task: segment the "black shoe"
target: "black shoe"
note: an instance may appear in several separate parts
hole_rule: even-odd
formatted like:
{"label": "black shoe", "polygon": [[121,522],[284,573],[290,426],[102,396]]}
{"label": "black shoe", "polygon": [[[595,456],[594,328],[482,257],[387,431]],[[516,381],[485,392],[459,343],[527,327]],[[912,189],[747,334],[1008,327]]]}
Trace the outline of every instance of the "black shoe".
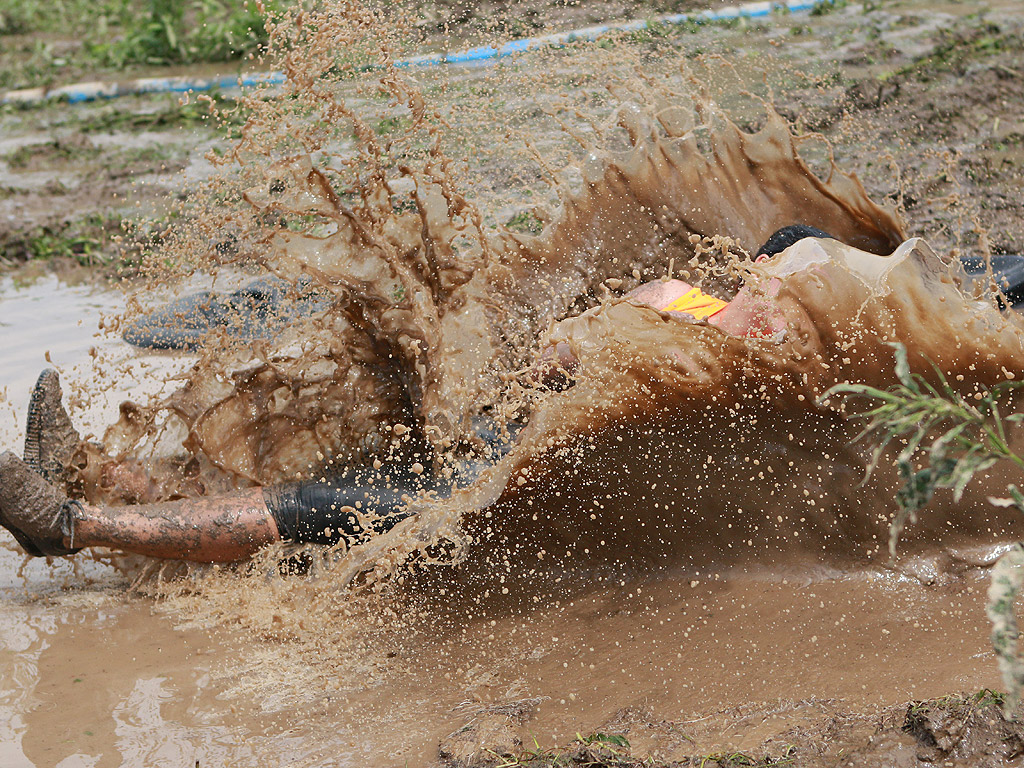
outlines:
{"label": "black shoe", "polygon": [[181,298],[137,318],[129,324],[123,333],[124,340],[137,347],[155,349],[195,350],[201,347],[213,330],[222,329],[232,340],[243,341],[273,337],[298,318],[312,315],[327,308],[331,303],[328,297],[312,289],[308,282],[294,286],[296,293],[292,295],[293,287],[275,276],[254,281],[232,293],[202,292]]}
{"label": "black shoe", "polygon": [[63,493],[49,483],[12,452],[0,453],[0,524],[9,531],[29,554],[35,556],[55,556],[73,554],[76,550],[63,545],[65,535],[70,534],[72,506],[78,502],[69,501]]}
{"label": "black shoe", "polygon": [[62,392],[58,373],[52,369],[43,369],[31,393],[27,415],[24,461],[47,481],[61,485],[67,480],[68,468],[80,443],[80,438],[62,404]]}

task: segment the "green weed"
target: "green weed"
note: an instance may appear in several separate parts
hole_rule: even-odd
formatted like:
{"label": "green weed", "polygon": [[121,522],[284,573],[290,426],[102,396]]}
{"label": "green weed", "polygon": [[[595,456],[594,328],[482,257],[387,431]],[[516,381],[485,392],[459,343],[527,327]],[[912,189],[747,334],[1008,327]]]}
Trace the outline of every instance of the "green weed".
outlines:
{"label": "green weed", "polygon": [[817,0],[812,7],[810,11],[810,16],[823,16],[840,9],[845,8],[848,4],[848,0]]}
{"label": "green weed", "polygon": [[21,35],[36,33],[66,33],[69,29],[80,34],[93,31],[98,26],[103,33],[130,20],[131,16],[137,13],[138,2],[127,0],[56,0],[52,3],[39,0],[0,0],[0,36]]}
{"label": "green weed", "polygon": [[653,20],[648,20],[645,28],[632,32],[628,33],[628,39],[635,44],[649,44],[668,37],[672,35],[674,31],[673,27],[667,24]]}
{"label": "green weed", "polygon": [[[67,112],[61,125],[73,126],[83,133],[103,133],[122,130],[134,130],[138,131],[178,127],[191,127],[212,123],[211,110],[217,113],[217,123],[233,127],[245,125],[250,115],[242,104],[215,90],[203,94],[204,98],[183,103],[178,96],[168,96],[164,98],[165,105],[152,111],[142,112],[112,105],[102,107],[92,112]],[[160,97],[148,96],[149,101]]]}
{"label": "green weed", "polygon": [[780,756],[766,755],[762,758],[756,758],[744,752],[721,752],[697,757],[692,760],[692,764],[701,768],[738,768],[742,767],[759,768],[769,768],[775,766],[788,766],[794,764],[795,756],[795,751],[793,747],[787,747]]}
{"label": "green weed", "polygon": [[594,745],[616,747],[629,750],[630,745],[628,740],[624,735],[614,734],[595,733],[588,736],[583,736],[577,732],[576,737],[577,742],[584,745]]}
{"label": "green weed", "polygon": [[646,765],[650,761],[639,761],[629,757],[630,744],[626,736],[615,734],[596,733],[585,736],[577,733],[575,741],[566,749],[542,748],[534,736],[532,748],[528,747],[514,755],[500,756],[492,751],[491,753],[497,762],[496,768],[557,768],[561,766],[583,765],[620,766],[624,768],[638,768],[642,765]]}
{"label": "green weed", "polygon": [[523,211],[516,214],[505,223],[506,228],[514,232],[537,235],[543,230],[543,222],[531,211]]}
{"label": "green weed", "polygon": [[[0,88],[16,88],[47,84],[66,71],[76,72],[106,68],[121,69],[130,65],[159,65],[238,60],[259,51],[269,39],[265,21],[252,2],[237,0],[67,0],[45,3],[40,0],[0,0],[0,38],[16,35],[37,35],[36,39],[4,41],[0,48]],[[280,11],[284,0],[271,0],[267,5],[270,15]]]}
{"label": "green weed", "polygon": [[533,740],[534,748],[526,748],[518,754],[509,756],[500,756],[496,753],[489,750],[499,763],[495,768],[518,768],[522,766],[532,766],[537,763],[554,766],[562,763],[564,756],[558,751],[552,748],[546,749],[542,748],[534,736]]}
{"label": "green weed", "polygon": [[[123,37],[109,41],[95,41],[88,44],[88,52],[104,65],[120,68],[130,64],[164,65],[185,63],[227,61],[243,57],[265,46],[268,39],[265,21],[253,5],[217,0],[196,0],[190,6],[176,0],[147,0],[145,12],[139,22],[126,29]],[[279,9],[272,4],[269,9],[272,13]]]}
{"label": "green weed", "polygon": [[403,116],[387,116],[379,120],[375,127],[375,132],[382,136],[397,133],[406,133],[412,127],[412,122],[410,118]]}
{"label": "green weed", "polygon": [[69,260],[84,266],[112,266],[117,259],[111,247],[111,240],[123,232],[120,217],[115,215],[89,214],[79,218],[50,225],[41,225],[25,231],[8,233],[0,240],[0,260],[7,265],[34,260],[50,261]]}
{"label": "green weed", "polygon": [[1004,51],[1020,49],[1021,37],[1019,33],[1003,32],[998,25],[988,22],[980,22],[975,26],[966,30],[940,30],[937,41],[931,52],[916,57],[910,62],[894,70],[880,74],[877,79],[884,81],[894,78],[912,75],[921,81],[927,82],[938,73],[945,72],[964,73],[971,62],[977,59],[996,55]]}
{"label": "green weed", "polygon": [[11,169],[23,169],[34,163],[44,163],[48,164],[72,161],[96,156],[102,151],[91,144],[57,139],[49,142],[25,145],[6,154],[2,157]]}
{"label": "green weed", "polygon": [[[981,711],[994,707],[1005,708],[1007,702],[1004,694],[985,688],[970,694],[955,694],[922,701],[916,701],[909,704],[903,720],[902,730],[915,735],[919,739],[933,734],[932,729],[936,716],[942,721],[954,720],[969,728],[968,723]],[[989,719],[987,712],[983,717]]]}
{"label": "green weed", "polygon": [[[894,344],[898,385],[884,391],[863,384],[841,384],[831,388],[823,397],[863,398],[873,405],[857,416],[869,421],[857,439],[870,438],[875,444],[867,474],[876,468],[885,448],[896,440],[904,443],[895,460],[902,486],[896,493],[897,513],[890,525],[889,554],[895,558],[897,544],[907,523],[913,523],[938,489],[951,489],[957,501],[975,475],[1004,460],[1024,469],[1024,459],[1011,449],[1006,426],[1024,421],[1024,413],[1003,414],[1010,397],[1024,382],[1008,381],[968,398],[952,388],[939,368],[933,368],[937,385],[910,371],[906,348],[901,344]],[[1009,694],[1003,706],[1008,716],[1015,709],[1024,690],[1024,663],[1020,660],[1015,605],[1024,583],[1024,543],[1018,543],[1002,556],[993,568],[987,610],[992,626],[992,644]],[[1007,487],[1008,498],[989,498],[990,503],[1024,512],[1024,496],[1015,484]]]}
{"label": "green weed", "polygon": [[962,708],[983,709],[989,706],[1003,706],[1006,700],[1005,694],[984,687],[972,694],[953,694],[924,701],[912,702],[908,708],[909,713],[917,713],[934,706],[947,710],[953,710]]}
{"label": "green weed", "polygon": [[[918,513],[940,488],[952,489],[957,501],[975,474],[987,469],[1000,460],[1009,460],[1024,469],[1024,461],[1009,448],[1004,424],[1024,421],[1024,414],[1001,415],[1000,403],[1011,390],[1024,386],[1024,381],[1006,381],[971,401],[952,388],[940,370],[934,369],[939,386],[934,386],[923,377],[910,371],[906,348],[901,344],[895,344],[896,374],[900,383],[887,391],[860,384],[840,384],[830,389],[825,396],[841,395],[847,398],[864,398],[879,404],[858,416],[869,421],[858,439],[871,438],[875,443],[868,474],[875,468],[886,447],[896,439],[905,441],[895,460],[903,486],[897,495],[898,512],[890,528],[889,551],[894,558],[898,540],[907,522],[914,522]],[[922,448],[925,439],[941,428],[941,434]],[[927,465],[918,469],[915,464],[922,457]]]}

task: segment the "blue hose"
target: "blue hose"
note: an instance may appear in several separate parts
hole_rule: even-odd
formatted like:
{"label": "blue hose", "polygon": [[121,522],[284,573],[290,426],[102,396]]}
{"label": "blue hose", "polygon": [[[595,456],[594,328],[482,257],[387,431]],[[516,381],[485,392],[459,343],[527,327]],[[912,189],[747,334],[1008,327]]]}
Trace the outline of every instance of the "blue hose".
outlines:
{"label": "blue hose", "polygon": [[[612,33],[644,30],[654,25],[680,25],[686,23],[704,23],[734,19],[763,17],[777,11],[793,12],[809,10],[816,5],[816,0],[794,0],[775,2],[765,0],[711,11],[665,15],[645,20],[634,20],[620,23],[594,26],[570,31],[511,41],[501,46],[482,46],[459,52],[428,54],[397,61],[396,66],[405,68],[478,63],[507,57],[529,51],[563,46],[578,41],[593,41]],[[63,99],[72,104],[137,94],[193,92],[283,84],[286,78],[280,71],[205,78],[175,77],[143,78],[118,82],[95,81],[50,88],[42,87],[9,91],[0,96],[0,104],[30,105],[53,99]]]}

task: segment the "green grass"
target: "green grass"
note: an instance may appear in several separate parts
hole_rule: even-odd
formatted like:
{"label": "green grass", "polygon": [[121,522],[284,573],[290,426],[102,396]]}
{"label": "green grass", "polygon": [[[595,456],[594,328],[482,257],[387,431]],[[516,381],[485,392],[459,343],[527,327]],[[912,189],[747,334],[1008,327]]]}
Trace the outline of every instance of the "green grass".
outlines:
{"label": "green grass", "polygon": [[107,133],[113,131],[140,131],[214,125],[210,112],[211,106],[217,111],[220,123],[232,127],[239,127],[245,124],[250,115],[241,103],[223,95],[218,91],[210,91],[204,94],[204,99],[183,103],[178,95],[149,95],[144,97],[148,103],[162,104],[158,108],[146,112],[124,109],[122,105],[107,105],[88,111],[62,112],[56,124],[74,128],[83,133]]}
{"label": "green grass", "polygon": [[523,211],[516,214],[506,222],[505,227],[514,232],[537,235],[543,230],[543,222],[531,211]]}
{"label": "green grass", "polygon": [[[96,39],[86,44],[87,51],[100,64],[120,69],[129,64],[163,65],[229,61],[244,57],[266,44],[268,37],[264,20],[253,5],[235,0],[195,0],[188,4],[175,0],[147,0],[140,16],[122,27],[123,35],[110,41]],[[271,12],[279,10],[280,6],[272,3],[268,5]]]}
{"label": "green grass", "polygon": [[577,733],[576,738],[567,749],[542,748],[535,737],[533,748],[526,748],[513,755],[501,755],[491,752],[496,768],[555,768],[574,765],[605,766],[620,768],[631,768],[650,764],[650,761],[638,761],[629,756],[630,744],[626,736],[615,734],[596,733],[585,736]]}
{"label": "green grass", "polygon": [[94,157],[101,153],[100,149],[88,143],[74,142],[57,139],[46,143],[30,144],[18,148],[3,156],[3,160],[8,164],[11,169],[20,170],[27,168],[34,163],[39,164],[51,165]]}
{"label": "green grass", "polygon": [[[36,170],[66,170],[70,168],[82,172],[98,169],[109,177],[179,167],[188,151],[185,147],[160,143],[124,148],[115,146],[107,148],[93,145],[83,134],[76,134],[80,139],[61,140],[25,145],[1,157],[13,171]],[[63,187],[58,177],[51,183]],[[6,197],[14,196],[14,189]],[[0,189],[0,199],[5,195]]]}
{"label": "green grass", "polygon": [[858,439],[869,438],[875,443],[869,471],[873,471],[887,447],[895,441],[903,445],[896,457],[896,464],[903,486],[897,494],[898,512],[891,525],[889,547],[891,555],[895,557],[897,543],[906,524],[915,520],[918,512],[927,505],[937,489],[951,489],[958,501],[974,476],[1002,460],[1010,461],[1024,470],[1024,460],[1012,451],[1007,435],[1007,425],[1024,421],[1024,414],[1002,415],[1001,408],[1011,391],[1024,385],[1021,381],[1007,381],[969,399],[952,388],[940,370],[934,368],[935,385],[910,369],[906,347],[895,343],[896,374],[900,383],[886,391],[860,384],[839,384],[824,395],[866,399],[873,406],[857,416],[869,422]]}
{"label": "green grass", "polygon": [[137,15],[142,3],[137,0],[56,0],[49,2],[38,0],[0,0],[0,37],[38,33],[52,33],[83,32],[86,24],[100,25],[100,32],[105,32],[131,22],[131,17]]}
{"label": "green grass", "polygon": [[931,81],[937,74],[952,72],[962,75],[975,60],[1000,54],[1005,51],[1018,51],[1022,43],[1022,35],[1018,32],[1002,30],[998,25],[984,20],[980,21],[968,29],[940,30],[937,34],[936,43],[932,50],[895,69],[878,75],[878,79],[884,82],[894,78],[913,77],[922,82]]}
{"label": "green grass", "polygon": [[997,707],[1003,707],[1006,702],[1006,694],[985,688],[977,691],[972,694],[953,694],[924,701],[916,701],[911,703],[908,708],[908,714],[915,715],[936,707],[948,711],[963,709],[977,710],[992,706]]}
{"label": "green grass", "polygon": [[[595,733],[587,736],[577,734],[575,739],[566,749],[542,748],[535,738],[533,748],[526,748],[513,755],[499,755],[491,751],[493,768],[570,768],[574,766],[589,766],[593,768],[668,768],[668,764],[649,758],[631,757],[629,740],[624,736],[616,734]],[[699,768],[767,768],[796,765],[796,752],[792,746],[787,746],[778,756],[766,755],[759,757],[740,751],[725,751],[688,757],[681,763],[672,763],[671,765],[687,765]]]}
{"label": "green grass", "polygon": [[381,136],[396,134],[400,135],[408,132],[412,126],[412,120],[405,116],[387,116],[380,119],[374,127],[375,132]]}
{"label": "green grass", "polygon": [[[269,39],[265,24],[254,4],[242,0],[81,0],[0,0],[0,88],[18,88],[49,84],[55,79],[103,69],[120,70],[132,65],[162,65],[238,61],[260,50]],[[270,0],[267,5],[270,13],[280,12],[285,0]]]}
{"label": "green grass", "polygon": [[50,261],[66,260],[85,266],[112,266],[117,260],[111,240],[123,233],[121,219],[118,215],[89,214],[83,217],[49,225],[41,225],[25,231],[6,234],[0,241],[0,263],[11,264],[35,260]]}
{"label": "green grass", "polygon": [[766,756],[759,758],[743,752],[722,752],[698,757],[691,763],[700,768],[766,768],[773,766],[790,766],[795,765],[795,758],[792,748],[788,748],[781,757]]}
{"label": "green grass", "polygon": [[814,4],[810,11],[810,16],[823,16],[846,7],[848,4],[848,0],[818,0]]}

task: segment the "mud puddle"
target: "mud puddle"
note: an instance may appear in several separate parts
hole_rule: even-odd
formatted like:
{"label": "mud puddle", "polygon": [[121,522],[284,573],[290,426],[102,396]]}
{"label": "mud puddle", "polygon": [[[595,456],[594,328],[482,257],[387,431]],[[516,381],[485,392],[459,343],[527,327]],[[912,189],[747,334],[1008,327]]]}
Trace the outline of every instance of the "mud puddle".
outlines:
{"label": "mud puddle", "polygon": [[124,599],[119,583],[106,579],[89,592],[49,593],[32,600],[7,598],[0,626],[0,665],[4,670],[0,702],[0,761],[5,766],[112,766],[255,765],[274,754],[287,765],[309,753],[305,740],[261,713],[258,707],[242,703],[228,704],[218,698],[217,671],[232,645],[230,637],[216,633],[174,630],[168,619],[153,614],[148,603]]}
{"label": "mud puddle", "polygon": [[[634,753],[668,762],[727,750],[782,753],[789,733],[843,711],[876,712],[904,702],[997,685],[984,610],[985,578],[973,572],[936,587],[881,572],[809,575],[800,573],[689,575],[622,581],[605,574],[608,586],[569,590],[576,595],[519,615],[485,614],[454,631],[421,629],[414,640],[392,637],[377,649],[368,648],[350,665],[321,670],[314,687],[289,695],[271,646],[258,647],[227,632],[177,628],[146,601],[118,594],[115,583],[86,592],[44,593],[31,600],[8,600],[3,620],[3,707],[8,713],[2,748],[6,765],[112,766],[117,765],[266,765],[273,757],[288,765],[428,765],[437,762],[438,747],[507,750],[565,745],[578,735],[611,730],[628,734]],[[822,745],[837,761],[847,744],[839,734]],[[242,679],[225,673],[247,667]]]}
{"label": "mud puddle", "polygon": [[4,387],[0,394],[0,442],[6,446],[17,446],[24,438],[25,409],[31,388],[42,368],[56,365],[64,374],[71,409],[87,434],[98,434],[116,417],[124,392],[110,392],[108,398],[92,391],[86,399],[78,382],[94,375],[97,365],[109,365],[131,396],[141,399],[161,391],[172,377],[188,366],[188,356],[173,356],[156,353],[142,354],[125,344],[115,332],[101,330],[100,324],[111,320],[124,310],[126,298],[122,291],[95,285],[68,285],[51,274],[22,282],[6,277],[0,284],[0,331],[3,335]]}
{"label": "mud puddle", "polygon": [[[483,617],[448,641],[436,645],[429,639],[396,657],[414,654],[415,667],[390,680],[379,703],[360,702],[359,711],[374,711],[381,720],[394,708],[393,688],[418,679],[421,696],[446,705],[435,710],[437,719],[456,730],[487,712],[523,702],[526,712],[505,737],[530,747],[535,737],[545,748],[569,743],[579,734],[599,732],[623,709],[643,710],[663,728],[631,740],[636,751],[667,762],[728,749],[755,752],[807,716],[816,703],[842,701],[844,706],[863,712],[913,699],[938,696],[950,688],[969,690],[996,684],[983,607],[984,584],[973,577],[954,585],[932,589],[877,573],[809,577],[803,574],[722,574],[712,579],[680,576],[589,591],[512,619]],[[760,716],[721,716],[741,703]],[[430,762],[432,744],[415,761]],[[435,688],[438,678],[448,680],[446,693]]]}

